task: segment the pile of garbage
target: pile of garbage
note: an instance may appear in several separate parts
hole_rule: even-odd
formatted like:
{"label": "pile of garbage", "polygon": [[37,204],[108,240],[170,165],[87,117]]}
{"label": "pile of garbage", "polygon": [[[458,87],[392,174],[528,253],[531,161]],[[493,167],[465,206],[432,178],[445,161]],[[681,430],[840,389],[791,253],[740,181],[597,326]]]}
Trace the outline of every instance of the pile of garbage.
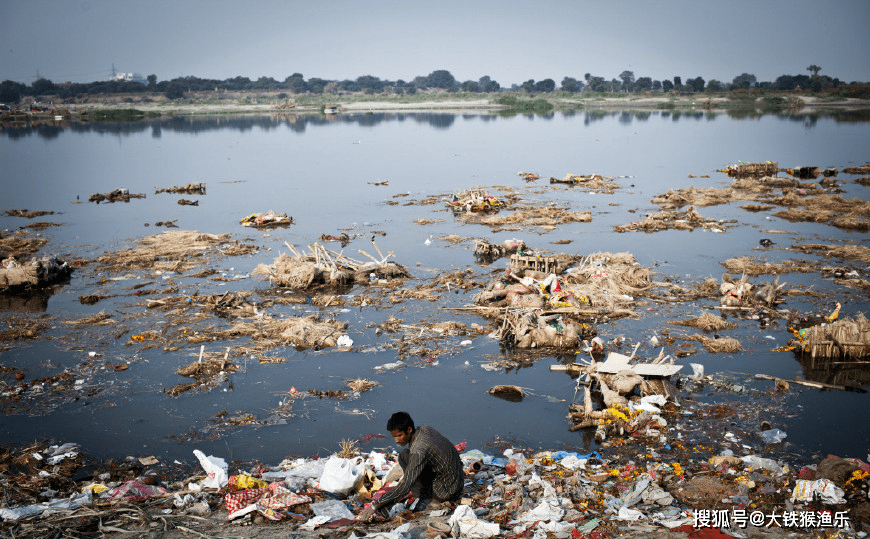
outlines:
{"label": "pile of garbage", "polygon": [[[641,267],[630,253],[594,253],[582,258],[564,254],[549,256],[511,254],[509,269],[505,274],[492,280],[473,300],[480,306],[479,315],[502,318],[500,338],[510,334],[517,335],[517,312],[514,308],[540,310],[536,315],[539,322],[556,320],[547,315],[557,315],[562,324],[569,316],[579,320],[593,321],[600,318],[616,318],[632,315],[636,295],[643,293],[652,286],[649,269]],[[526,318],[521,313],[518,318]]]}
{"label": "pile of garbage", "polygon": [[738,178],[749,177],[776,176],[779,171],[778,163],[769,161],[765,162],[757,162],[749,163],[741,162],[737,164],[730,165],[719,171],[725,173],[729,176]]}
{"label": "pile of garbage", "polygon": [[200,537],[223,536],[236,526],[281,526],[281,531],[299,534],[350,533],[350,537],[465,537],[479,539],[494,537],[605,537],[657,532],[745,532],[753,529],[770,533],[780,527],[789,532],[834,532],[849,537],[862,537],[870,528],[870,504],[867,493],[870,465],[858,459],[829,457],[814,465],[796,469],[781,461],[750,453],[740,456],[728,451],[701,459],[670,452],[664,445],[648,447],[628,458],[613,452],[525,451],[508,445],[490,453],[457,445],[465,470],[465,486],[461,499],[433,510],[421,508],[411,495],[391,508],[390,517],[365,524],[354,519],[368,503],[394,487],[402,475],[395,453],[376,450],[361,452],[350,441],[327,458],[287,458],[277,466],[239,465],[232,471],[224,458],[193,450],[200,468],[191,476],[150,456],[94,465],[86,461],[77,444],[38,445],[17,451],[0,450],[0,476],[6,495],[0,508],[3,532],[20,539],[46,536],[61,526],[66,534],[119,533],[146,533],[155,526],[165,534],[175,530]]}
{"label": "pile of garbage", "polygon": [[410,277],[410,273],[403,266],[387,260],[396,255],[389,251],[385,256],[373,240],[374,246],[381,258],[377,258],[360,249],[359,253],[369,258],[371,262],[362,262],[326,248],[318,243],[309,246],[310,254],[304,254],[288,242],[284,242],[294,256],[282,254],[270,265],[261,264],[256,267],[252,274],[265,276],[277,286],[302,290],[320,285],[335,286],[343,286],[362,283],[387,284],[388,280],[394,283]]}
{"label": "pile of garbage", "polygon": [[614,178],[608,177],[598,174],[577,175],[569,173],[562,178],[550,177],[550,184],[564,184],[572,186],[579,186],[604,193],[611,194],[621,186],[616,182]]}
{"label": "pile of garbage", "polygon": [[698,227],[721,233],[727,229],[735,227],[736,220],[720,220],[704,218],[693,206],[689,206],[685,211],[664,211],[647,214],[643,220],[613,227],[616,232],[629,232],[633,231],[654,232],[665,230],[693,230]]}
{"label": "pile of garbage", "polygon": [[475,242],[474,253],[475,257],[491,262],[508,254],[517,252],[522,253],[526,248],[524,241],[513,238],[494,245],[485,239],[477,239]]}
{"label": "pile of garbage", "polygon": [[181,186],[174,186],[170,188],[159,188],[155,187],[155,194],[165,193],[184,194],[206,194],[206,187],[204,182],[194,182],[196,183],[191,183]]}
{"label": "pile of garbage", "polygon": [[145,198],[145,194],[143,193],[136,194],[130,193],[128,189],[124,188],[118,188],[106,194],[98,193],[90,195],[89,201],[97,203],[104,202],[114,203],[115,202],[128,202],[134,198]]}
{"label": "pile of garbage", "polygon": [[294,220],[285,213],[279,213],[272,211],[262,213],[254,213],[247,216],[240,220],[240,224],[245,227],[251,227],[259,229],[268,229],[288,226],[294,224]]}
{"label": "pile of garbage", "polygon": [[19,262],[15,257],[8,257],[0,262],[0,293],[8,293],[26,289],[41,288],[68,279],[72,272],[72,267],[66,262],[56,257],[45,257],[35,258],[26,263]]}
{"label": "pile of garbage", "polygon": [[452,196],[449,200],[445,199],[445,203],[455,212],[477,212],[492,213],[497,212],[505,207],[505,202],[488,193],[485,187],[481,186],[477,186],[460,192],[454,192]]}
{"label": "pile of garbage", "polygon": [[[571,364],[567,366],[551,366],[551,370],[567,370],[578,375],[577,388],[584,387],[583,407],[573,404],[569,406],[572,431],[595,427],[595,441],[601,443],[612,434],[645,436],[659,438],[662,430],[667,427],[667,421],[659,414],[667,402],[679,406],[679,392],[669,378],[682,370],[682,365],[675,365],[672,357],[663,353],[651,361],[634,360],[637,347],[630,357],[610,351],[605,361],[599,363],[591,352],[601,351],[602,341],[594,341],[589,345],[591,361]],[[593,392],[602,406],[596,409],[593,400]]]}

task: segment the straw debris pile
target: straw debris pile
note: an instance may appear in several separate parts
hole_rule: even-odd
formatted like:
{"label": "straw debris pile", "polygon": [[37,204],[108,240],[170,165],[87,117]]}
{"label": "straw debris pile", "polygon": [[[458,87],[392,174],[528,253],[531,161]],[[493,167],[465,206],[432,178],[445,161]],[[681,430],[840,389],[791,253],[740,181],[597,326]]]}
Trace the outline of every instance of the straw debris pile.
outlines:
{"label": "straw debris pile", "polygon": [[215,251],[222,246],[232,247],[239,246],[238,242],[232,240],[230,234],[215,235],[194,231],[172,230],[144,238],[140,241],[141,247],[103,255],[97,259],[98,263],[107,266],[110,271],[123,271],[131,269],[163,270],[181,272],[192,268],[197,264],[205,262],[205,256],[210,249]]}
{"label": "straw debris pile", "polygon": [[[281,254],[272,265],[261,264],[254,269],[253,274],[264,276],[280,287],[302,290],[321,285],[334,286],[342,286],[376,281],[380,284],[387,284],[381,281],[410,278],[410,273],[401,265],[386,260],[393,255],[392,251],[378,259],[362,250],[358,251],[372,261],[362,262],[325,248],[317,242],[309,246],[310,254],[303,254],[292,245],[285,242],[288,248],[293,252],[293,256]],[[380,255],[381,250],[374,244]]]}
{"label": "straw debris pile", "polygon": [[813,357],[856,359],[870,357],[870,323],[860,312],[854,319],[846,318],[829,323],[820,324],[807,328],[799,333],[795,344],[799,353]]}
{"label": "straw debris pile", "polygon": [[737,221],[721,221],[703,218],[694,206],[690,206],[683,212],[674,210],[658,212],[653,214],[647,214],[643,220],[623,225],[618,225],[613,228],[617,232],[629,232],[634,231],[653,232],[672,229],[681,230],[693,230],[697,228],[703,228],[721,232],[736,225],[726,226],[726,223],[732,223]]}

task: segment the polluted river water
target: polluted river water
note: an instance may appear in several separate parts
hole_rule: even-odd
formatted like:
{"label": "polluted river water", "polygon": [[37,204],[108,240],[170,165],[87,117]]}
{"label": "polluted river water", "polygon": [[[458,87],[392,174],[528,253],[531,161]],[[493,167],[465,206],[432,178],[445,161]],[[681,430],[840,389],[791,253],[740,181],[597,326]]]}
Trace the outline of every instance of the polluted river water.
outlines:
{"label": "polluted river water", "polygon": [[[720,170],[741,162],[777,162],[780,168],[811,166],[840,171],[822,191],[814,191],[822,177],[803,181],[800,194],[838,196],[855,206],[868,201],[868,187],[842,169],[866,165],[869,124],[811,116],[738,118],[706,113],[601,111],[506,117],[486,114],[376,113],[324,117],[252,116],[172,118],[125,124],[81,124],[3,129],[0,144],[4,165],[0,229],[49,240],[39,253],[68,261],[74,268],[70,280],[23,304],[10,301],[2,315],[8,327],[38,326],[38,337],[0,341],[0,362],[6,394],[0,404],[0,438],[17,446],[44,439],[75,442],[94,457],[150,456],[193,463],[193,449],[235,460],[276,463],[288,455],[328,455],[344,440],[361,440],[363,449],[391,447],[383,425],[399,409],[473,449],[508,442],[543,449],[594,450],[599,447],[589,430],[569,431],[568,406],[577,396],[574,377],[548,368],[589,356],[578,349],[505,350],[489,334],[495,327],[473,309],[475,293],[507,269],[508,259],[475,260],[475,241],[522,239],[531,251],[584,257],[596,253],[628,253],[659,282],[689,289],[708,278],[720,282],[727,260],[743,257],[792,269],[786,273],[751,275],[753,284],[778,280],[789,292],[777,306],[783,317],[747,316],[717,309],[718,301],[673,299],[665,286],[658,301],[640,297],[631,317],[597,320],[596,331],[608,350],[650,358],[692,348],[692,354],[674,359],[684,379],[697,363],[718,382],[687,396],[696,401],[726,402],[732,411],[702,434],[713,444],[727,443],[729,431],[747,432],[745,443],[763,448],[762,424],[788,433],[772,450],[808,458],[830,454],[865,459],[870,449],[870,432],[862,413],[870,402],[865,392],[792,386],[778,395],[773,381],[752,379],[755,374],[830,382],[838,375],[776,349],[789,343],[785,312],[828,315],[840,301],[842,318],[868,312],[867,289],[836,283],[824,267],[867,275],[867,263],[798,247],[808,245],[867,246],[867,228],[841,228],[822,218],[788,219],[775,215],[783,206],[746,210],[747,199],[693,207],[708,224],[647,232],[629,227],[662,210],[661,195],[689,188],[728,190],[734,180]],[[315,243],[359,261],[385,254],[412,275],[400,288],[430,291],[401,297],[374,281],[309,294],[276,289],[256,268]],[[283,320],[310,315],[341,323],[353,345],[297,348],[287,343],[259,347],[256,337],[231,332],[239,318],[212,307],[231,296],[255,305],[252,318]],[[487,225],[450,212],[443,199],[477,186],[509,202],[499,215],[536,208],[591,214],[587,222],[522,221]],[[220,236],[215,246],[185,257],[185,267],[158,258],[145,265],[113,265],[151,236],[184,231]],[[671,323],[706,313],[721,315],[736,326],[714,334],[739,340],[739,352],[711,352],[687,338],[700,332]],[[226,360],[231,367],[199,386],[174,394],[169,390],[190,381],[175,371],[199,360],[201,350],[207,360]],[[257,212],[287,213],[292,225],[265,229],[243,227],[239,222]],[[602,175],[611,185],[592,188],[549,181],[571,175]],[[144,197],[114,202],[89,202],[91,195],[120,189]],[[520,386],[526,395],[517,403],[488,393],[497,385]],[[860,390],[869,384],[861,369],[838,377]],[[203,182],[204,193],[164,193],[157,190]],[[377,383],[359,393],[348,387],[350,379]],[[18,375],[29,385],[26,393],[12,393]],[[435,323],[461,323],[462,330],[436,330]],[[29,219],[10,210],[54,212]],[[527,182],[520,171],[540,176]],[[33,381],[50,379],[37,390]]]}

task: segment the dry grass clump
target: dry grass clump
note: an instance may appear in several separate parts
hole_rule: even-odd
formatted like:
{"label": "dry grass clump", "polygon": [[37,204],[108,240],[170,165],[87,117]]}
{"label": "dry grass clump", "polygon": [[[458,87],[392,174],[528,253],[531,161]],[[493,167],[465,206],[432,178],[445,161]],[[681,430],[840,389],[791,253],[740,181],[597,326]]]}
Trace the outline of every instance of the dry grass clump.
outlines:
{"label": "dry grass clump", "polygon": [[768,211],[775,207],[770,205],[756,204],[746,204],[740,207],[747,211],[753,212],[757,212]]}
{"label": "dry grass clump", "polygon": [[825,223],[829,221],[834,214],[832,211],[822,211],[806,209],[792,208],[788,208],[788,209],[775,212],[771,215],[793,222],[810,222]]}
{"label": "dry grass clump", "polygon": [[115,320],[111,320],[111,316],[101,311],[90,316],[81,319],[64,321],[68,325],[78,326],[93,325],[105,325],[114,324]]}
{"label": "dry grass clump", "polygon": [[341,450],[337,454],[338,457],[345,458],[353,458],[356,456],[359,449],[354,440],[349,440],[344,439],[340,443]]}
{"label": "dry grass clump", "polygon": [[761,262],[751,257],[735,257],[720,263],[731,273],[755,276],[766,274],[801,273],[808,273],[814,271],[817,263],[809,261],[785,261],[778,264],[774,264],[766,262]]}
{"label": "dry grass clump", "polygon": [[230,234],[219,235],[200,233],[196,231],[180,231],[165,231],[160,234],[147,237],[140,240],[141,247],[105,254],[97,259],[98,263],[107,266],[113,271],[121,271],[129,269],[168,269],[172,271],[184,271],[192,267],[191,258],[199,258],[201,262],[205,253],[210,249],[225,243],[232,243]]}
{"label": "dry grass clump", "polygon": [[734,197],[735,191],[729,190],[710,188],[701,188],[689,187],[676,191],[669,189],[666,193],[658,195],[651,200],[652,203],[660,206],[664,209],[678,209],[684,206],[691,205],[703,207],[729,203]]}
{"label": "dry grass clump", "polygon": [[569,272],[564,279],[572,293],[589,298],[592,306],[613,306],[619,303],[624,303],[632,301],[634,296],[646,290],[652,285],[651,270],[637,263],[633,255],[627,252],[616,253],[598,252],[589,255],[584,259],[579,267]]}
{"label": "dry grass clump", "polygon": [[0,231],[0,260],[12,257],[19,259],[35,253],[48,243],[48,239],[44,237],[37,238],[28,235],[26,231],[20,230],[10,234],[4,231]]}
{"label": "dry grass clump", "polygon": [[199,339],[208,339],[212,338],[229,339],[246,336],[250,336],[261,348],[286,345],[291,345],[302,348],[323,348],[336,346],[338,338],[345,334],[348,323],[334,320],[321,320],[313,315],[308,317],[302,317],[278,319],[263,319],[251,321],[238,321],[229,329],[207,333],[200,332],[200,336],[189,337],[189,342],[199,342]]}
{"label": "dry grass clump", "polygon": [[738,340],[729,337],[719,338],[712,338],[698,334],[686,337],[683,339],[696,341],[700,342],[708,352],[715,353],[734,353],[742,350],[741,346]]}
{"label": "dry grass clump", "polygon": [[669,321],[668,324],[688,326],[704,330],[708,330],[719,331],[729,329],[733,329],[737,327],[737,325],[711,313],[705,311],[701,316],[679,321]]}
{"label": "dry grass clump", "polygon": [[728,228],[725,223],[714,219],[704,219],[694,206],[690,206],[684,211],[669,210],[646,215],[643,220],[623,225],[616,225],[613,229],[617,232],[627,232],[634,231],[653,232],[672,229],[681,230],[693,230],[699,227],[710,229],[723,229]]}
{"label": "dry grass clump", "polygon": [[347,382],[348,386],[352,391],[362,393],[370,390],[380,385],[380,383],[378,382],[362,378],[355,378],[357,379],[352,379]]}
{"label": "dry grass clump", "polygon": [[582,223],[591,222],[592,216],[591,211],[574,212],[564,209],[553,207],[545,207],[541,208],[530,208],[520,209],[512,213],[506,213],[502,212],[497,214],[482,215],[470,213],[457,213],[457,218],[471,222],[482,224],[491,227],[495,233],[502,230],[517,230],[527,227],[537,227],[545,230],[554,229],[559,225],[578,222]]}
{"label": "dry grass clump", "polygon": [[803,252],[812,253],[822,251],[822,255],[828,258],[832,257],[841,259],[858,261],[866,264],[870,264],[870,248],[854,245],[847,245],[841,246],[817,244],[805,244],[801,245],[794,245],[792,249]]}

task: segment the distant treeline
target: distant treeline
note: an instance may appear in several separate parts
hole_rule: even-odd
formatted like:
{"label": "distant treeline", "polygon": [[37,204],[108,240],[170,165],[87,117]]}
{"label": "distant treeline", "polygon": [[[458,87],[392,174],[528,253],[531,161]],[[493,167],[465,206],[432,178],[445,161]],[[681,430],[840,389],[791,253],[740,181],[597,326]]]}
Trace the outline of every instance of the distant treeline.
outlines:
{"label": "distant treeline", "polygon": [[[270,77],[261,77],[255,80],[240,76],[224,80],[206,79],[191,76],[158,82],[156,75],[148,75],[146,83],[130,81],[100,81],[89,83],[57,83],[41,77],[29,85],[8,80],[0,82],[0,102],[17,103],[24,97],[56,96],[63,100],[97,94],[160,93],[171,99],[182,98],[188,92],[218,91],[258,92],[277,92],[289,95],[311,94],[340,95],[344,93],[411,95],[419,91],[438,89],[450,92],[487,93],[512,91],[533,94],[542,94],[557,91],[557,84],[552,78],[536,81],[532,79],[505,89],[488,75],[476,80],[458,81],[448,70],[437,70],[425,76],[417,76],[411,81],[398,80],[391,81],[368,75],[361,76],[354,80],[329,80],[317,78],[305,79],[301,73],[295,73],[280,81]],[[848,95],[855,92],[863,94],[868,91],[865,83],[843,83],[839,79],[819,74],[820,67],[812,65],[807,68],[811,75],[782,75],[772,82],[759,82],[754,75],[746,73],[737,76],[729,83],[713,79],[706,82],[701,76],[684,80],[679,75],[667,80],[655,80],[650,77],[636,77],[632,71],[623,71],[618,77],[610,80],[587,73],[580,79],[565,76],[558,87],[559,91],[571,93],[588,92],[636,93],[645,92],[715,93],[737,90],[764,89],[784,91],[807,90],[815,92],[837,90],[845,97],[868,97],[864,95]]]}

